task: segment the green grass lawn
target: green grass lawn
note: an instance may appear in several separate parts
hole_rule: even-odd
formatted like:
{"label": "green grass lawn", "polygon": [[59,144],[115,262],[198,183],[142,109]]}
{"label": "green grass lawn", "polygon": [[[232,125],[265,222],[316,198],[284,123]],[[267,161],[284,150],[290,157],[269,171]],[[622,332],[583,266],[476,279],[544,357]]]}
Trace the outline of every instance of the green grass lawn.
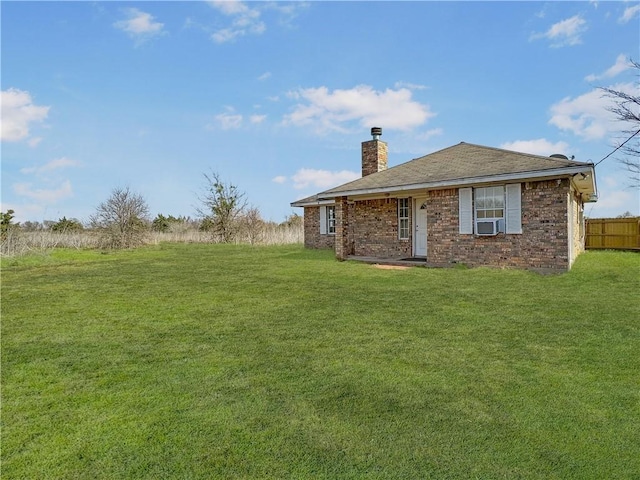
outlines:
{"label": "green grass lawn", "polygon": [[550,277],[522,271],[479,268],[383,270],[364,264],[334,261],[331,251],[306,251],[297,246],[259,248],[212,245],[164,245],[116,253],[56,251],[45,257],[2,260],[2,479],[378,478],[383,479],[467,478],[622,479],[640,477],[640,254],[590,251],[580,256],[571,272]]}

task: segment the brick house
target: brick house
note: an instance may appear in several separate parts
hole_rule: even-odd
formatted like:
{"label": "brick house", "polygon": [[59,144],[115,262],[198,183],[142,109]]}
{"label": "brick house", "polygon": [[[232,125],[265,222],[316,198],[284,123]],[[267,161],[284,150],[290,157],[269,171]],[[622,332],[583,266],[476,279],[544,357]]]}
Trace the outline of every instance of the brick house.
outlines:
{"label": "brick house", "polygon": [[304,243],[306,248],[334,248],[338,259],[423,260],[427,265],[444,266],[455,264],[522,268],[540,271],[567,271],[584,248],[585,234],[583,212],[585,203],[597,200],[594,164],[572,161],[561,154],[547,157],[470,144],[464,142],[387,169],[387,144],[379,139],[381,128],[372,128],[373,139],[362,143],[362,178],[291,203],[295,207],[304,207]]}

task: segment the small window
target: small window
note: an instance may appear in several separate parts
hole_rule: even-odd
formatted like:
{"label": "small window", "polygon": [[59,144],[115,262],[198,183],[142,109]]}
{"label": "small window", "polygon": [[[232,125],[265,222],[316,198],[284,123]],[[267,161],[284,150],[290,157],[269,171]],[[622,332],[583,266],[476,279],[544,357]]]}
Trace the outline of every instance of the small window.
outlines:
{"label": "small window", "polygon": [[409,198],[402,198],[398,200],[398,221],[399,239],[404,240],[409,239]]}
{"label": "small window", "polygon": [[476,218],[479,219],[504,219],[504,209],[505,203],[503,186],[498,187],[487,187],[475,189],[475,196]]}
{"label": "small window", "polygon": [[335,215],[335,206],[327,206],[326,208],[327,212],[326,216],[327,220],[327,233],[330,234],[335,234],[335,228],[336,224]]}
{"label": "small window", "polygon": [[486,235],[492,233],[503,232],[509,234],[522,234],[521,183],[493,187],[459,188],[459,234],[479,234]]}

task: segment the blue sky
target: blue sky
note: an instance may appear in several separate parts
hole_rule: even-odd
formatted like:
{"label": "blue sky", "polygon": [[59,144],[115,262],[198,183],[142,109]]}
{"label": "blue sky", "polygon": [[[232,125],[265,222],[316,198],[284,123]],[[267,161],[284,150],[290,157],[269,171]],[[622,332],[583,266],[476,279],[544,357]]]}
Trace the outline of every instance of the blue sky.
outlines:
{"label": "blue sky", "polygon": [[[636,73],[627,60],[640,60],[640,2],[623,2],[27,2],[1,2],[2,31],[2,210],[15,209],[17,221],[57,220],[63,216],[86,220],[115,187],[127,186],[146,198],[152,214],[195,216],[206,173],[217,172],[223,180],[238,186],[266,220],[280,221],[293,212],[290,202],[360,176],[360,142],[370,139],[370,127],[381,126],[392,166],[463,141],[545,155],[563,153],[581,161],[598,162],[620,142],[624,126],[607,111],[608,101],[596,87],[602,86],[637,94]],[[588,205],[585,214],[594,217],[640,212],[639,192],[628,187],[628,176],[613,156],[596,167],[600,202]]]}

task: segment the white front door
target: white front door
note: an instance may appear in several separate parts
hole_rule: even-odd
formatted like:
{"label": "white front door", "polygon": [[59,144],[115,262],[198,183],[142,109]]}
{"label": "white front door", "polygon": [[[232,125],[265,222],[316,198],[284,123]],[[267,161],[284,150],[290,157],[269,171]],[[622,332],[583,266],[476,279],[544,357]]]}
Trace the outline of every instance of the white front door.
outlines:
{"label": "white front door", "polygon": [[415,206],[415,217],[414,240],[414,255],[426,257],[427,255],[427,210],[426,199],[416,199]]}

